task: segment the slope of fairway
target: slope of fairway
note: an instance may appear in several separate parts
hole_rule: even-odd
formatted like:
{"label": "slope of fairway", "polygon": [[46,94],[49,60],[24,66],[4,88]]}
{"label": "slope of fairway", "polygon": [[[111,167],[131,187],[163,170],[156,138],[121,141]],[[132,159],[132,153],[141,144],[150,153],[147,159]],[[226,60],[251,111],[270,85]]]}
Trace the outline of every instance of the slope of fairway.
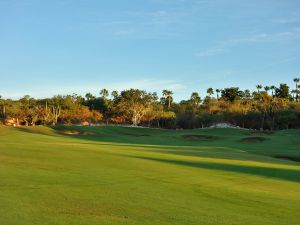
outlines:
{"label": "slope of fairway", "polygon": [[181,131],[137,128],[111,127],[89,127],[63,126],[51,128],[42,127],[28,128],[14,128],[0,127],[0,224],[9,225],[67,225],[72,224],[91,225],[120,224],[153,225],[168,224],[173,225],[226,224],[277,225],[300,224],[300,130],[283,131],[272,133],[255,133],[251,131],[234,129],[206,129]]}

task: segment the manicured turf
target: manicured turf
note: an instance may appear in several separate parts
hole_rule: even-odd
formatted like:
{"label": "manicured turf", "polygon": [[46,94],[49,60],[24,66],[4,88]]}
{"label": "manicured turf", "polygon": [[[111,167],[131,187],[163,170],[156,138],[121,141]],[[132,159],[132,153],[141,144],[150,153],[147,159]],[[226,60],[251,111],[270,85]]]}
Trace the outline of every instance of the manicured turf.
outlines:
{"label": "manicured turf", "polygon": [[152,129],[112,127],[56,127],[14,128],[0,127],[0,224],[7,225],[70,225],[97,225],[116,224],[157,225],[164,224],[177,225],[224,224],[279,225],[300,224],[300,130],[282,131],[271,134],[254,133],[250,131],[233,129],[214,129],[175,131]]}

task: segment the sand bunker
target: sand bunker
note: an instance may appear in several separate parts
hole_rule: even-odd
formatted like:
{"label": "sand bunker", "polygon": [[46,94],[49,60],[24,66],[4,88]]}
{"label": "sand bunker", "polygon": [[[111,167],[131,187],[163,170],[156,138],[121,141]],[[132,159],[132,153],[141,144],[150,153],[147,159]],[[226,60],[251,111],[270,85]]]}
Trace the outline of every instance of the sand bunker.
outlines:
{"label": "sand bunker", "polygon": [[185,135],[181,136],[186,140],[195,141],[203,141],[216,140],[217,138],[216,136],[202,135]]}
{"label": "sand bunker", "polygon": [[62,131],[63,134],[68,135],[76,135],[89,136],[87,135],[93,136],[96,134],[92,132],[87,132],[73,131]]}
{"label": "sand bunker", "polygon": [[267,138],[261,137],[246,137],[248,138],[243,138],[241,141],[241,142],[252,143],[262,142],[268,140]]}
{"label": "sand bunker", "polygon": [[118,134],[122,135],[136,137],[146,137],[151,135],[148,134],[143,134],[131,133],[121,132]]}

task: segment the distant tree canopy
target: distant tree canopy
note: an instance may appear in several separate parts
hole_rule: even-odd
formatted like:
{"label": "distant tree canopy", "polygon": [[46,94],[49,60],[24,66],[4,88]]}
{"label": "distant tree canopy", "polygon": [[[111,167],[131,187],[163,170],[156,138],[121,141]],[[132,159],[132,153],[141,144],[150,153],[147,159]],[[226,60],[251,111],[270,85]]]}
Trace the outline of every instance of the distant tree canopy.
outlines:
{"label": "distant tree canopy", "polygon": [[220,93],[222,93],[221,97],[226,101],[234,102],[234,101],[238,100],[243,97],[243,92],[238,89],[240,88],[236,87],[232,87],[230,88],[226,88]]}
{"label": "distant tree canopy", "polygon": [[269,86],[265,86],[258,84],[253,92],[248,89],[242,90],[238,87],[230,87],[222,89],[214,89],[210,87],[206,90],[207,96],[200,96],[198,92],[193,92],[188,100],[183,100],[176,104],[173,98],[173,92],[170,90],[163,90],[160,99],[156,92],[152,93],[137,89],[130,89],[119,92],[115,91],[110,92],[106,89],[99,90],[99,95],[95,96],[88,92],[84,97],[76,94],[63,96],[58,95],[51,98],[41,99],[36,99],[27,95],[18,100],[4,99],[0,95],[0,120],[3,124],[18,126],[50,125],[65,124],[77,124],[88,125],[105,123],[106,124],[130,124],[135,126],[140,125],[152,127],[175,128],[193,128],[208,127],[216,123],[230,123],[237,126],[254,129],[279,129],[300,128],[300,79],[295,77],[294,81],[295,85],[293,90],[286,84],[281,84],[277,87],[273,85]]}

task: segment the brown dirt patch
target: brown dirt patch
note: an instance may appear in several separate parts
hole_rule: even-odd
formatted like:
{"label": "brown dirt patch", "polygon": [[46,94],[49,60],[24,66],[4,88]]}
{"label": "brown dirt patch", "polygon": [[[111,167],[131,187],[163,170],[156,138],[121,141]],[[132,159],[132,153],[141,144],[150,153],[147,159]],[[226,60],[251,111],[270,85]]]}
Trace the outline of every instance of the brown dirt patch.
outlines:
{"label": "brown dirt patch", "polygon": [[131,133],[121,132],[118,134],[123,135],[135,137],[146,137],[151,135],[148,134],[141,134]]}
{"label": "brown dirt patch", "polygon": [[216,136],[202,135],[185,135],[181,136],[186,140],[193,141],[205,141],[216,140],[217,138]]}
{"label": "brown dirt patch", "polygon": [[248,138],[244,138],[240,141],[242,142],[249,143],[257,143],[262,142],[268,140],[267,138],[261,137],[246,137]]}

